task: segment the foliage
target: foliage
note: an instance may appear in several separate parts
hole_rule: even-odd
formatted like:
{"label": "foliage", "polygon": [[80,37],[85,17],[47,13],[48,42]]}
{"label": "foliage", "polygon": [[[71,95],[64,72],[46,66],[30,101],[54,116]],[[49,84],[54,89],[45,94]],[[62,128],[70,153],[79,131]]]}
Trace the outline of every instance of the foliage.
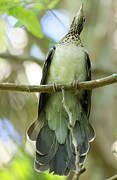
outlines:
{"label": "foliage", "polygon": [[47,172],[45,173],[38,173],[34,171],[33,166],[33,159],[32,157],[28,155],[24,152],[20,150],[17,153],[16,157],[14,159],[11,164],[10,166],[9,164],[9,168],[5,168],[5,170],[0,170],[0,179],[5,180],[35,180],[33,179],[38,180],[64,180],[67,178],[63,177],[57,176],[55,174],[53,177],[53,173],[49,174]]}
{"label": "foliage", "polygon": [[23,8],[25,7],[19,6],[14,7],[16,8],[11,8],[7,11],[9,16],[10,15],[11,15],[15,17],[24,24],[27,28],[27,30],[28,30],[34,34],[36,36],[40,38],[42,38],[42,34],[40,26],[38,21],[33,11]]}
{"label": "foliage", "polygon": [[1,21],[0,22],[0,40],[1,38],[0,43],[0,53],[2,53],[6,51],[7,47],[7,39],[5,35],[5,30],[6,26],[5,22]]}
{"label": "foliage", "polygon": [[60,0],[55,0],[51,1],[47,0],[38,0],[34,1],[22,0],[0,0],[0,10],[2,13],[7,12],[9,16],[10,15],[13,16],[19,20],[20,21],[19,25],[25,25],[28,31],[32,33],[34,35],[39,38],[42,38],[43,36],[40,25],[37,18],[37,11],[33,11],[36,9],[38,9],[38,12],[43,11],[47,9],[51,9],[54,8],[59,1]]}

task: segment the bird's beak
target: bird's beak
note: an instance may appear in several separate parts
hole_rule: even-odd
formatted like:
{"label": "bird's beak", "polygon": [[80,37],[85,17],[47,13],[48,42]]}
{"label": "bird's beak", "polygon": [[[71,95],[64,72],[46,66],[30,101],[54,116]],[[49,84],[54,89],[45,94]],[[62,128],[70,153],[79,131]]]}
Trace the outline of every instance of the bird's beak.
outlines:
{"label": "bird's beak", "polygon": [[72,29],[74,29],[72,28],[77,29],[77,32],[80,36],[80,34],[83,29],[84,24],[85,20],[83,8],[83,3],[82,3],[79,10],[76,14],[73,20],[70,28]]}
{"label": "bird's beak", "polygon": [[80,13],[83,13],[83,3],[81,3],[80,10],[79,9]]}
{"label": "bird's beak", "polygon": [[82,3],[79,10],[76,15],[76,17],[81,16],[85,15],[84,14],[83,9],[83,3]]}

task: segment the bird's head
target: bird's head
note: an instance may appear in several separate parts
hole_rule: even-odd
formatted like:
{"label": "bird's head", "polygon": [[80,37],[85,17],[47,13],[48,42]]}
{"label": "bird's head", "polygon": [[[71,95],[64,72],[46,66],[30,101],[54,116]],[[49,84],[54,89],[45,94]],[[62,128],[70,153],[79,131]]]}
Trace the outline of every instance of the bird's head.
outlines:
{"label": "bird's head", "polygon": [[70,27],[70,31],[74,31],[76,33],[80,35],[81,31],[82,31],[84,26],[85,18],[83,10],[83,4],[81,4],[81,6],[79,10],[76,14],[72,22]]}

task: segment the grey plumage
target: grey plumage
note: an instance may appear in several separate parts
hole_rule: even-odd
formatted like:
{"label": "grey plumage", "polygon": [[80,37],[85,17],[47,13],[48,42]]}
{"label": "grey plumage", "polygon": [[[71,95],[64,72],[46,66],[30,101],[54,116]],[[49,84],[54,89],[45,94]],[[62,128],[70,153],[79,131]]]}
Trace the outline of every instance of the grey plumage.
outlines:
{"label": "grey plumage", "polygon": [[[71,133],[68,127],[69,125],[69,120],[68,115],[65,110],[62,103],[62,93],[60,92],[53,93],[55,94],[40,93],[39,98],[38,119],[32,124],[28,130],[27,134],[31,140],[36,141],[36,148],[35,169],[39,171],[43,171],[47,169],[51,172],[54,171],[55,174],[63,175],[67,175],[70,170],[75,170],[75,158],[76,158],[74,145],[73,145]],[[63,83],[72,82],[75,80],[82,81],[86,81],[91,80],[91,69],[90,60],[88,54],[82,44],[79,36],[83,28],[84,20],[83,10],[82,7],[74,18],[69,31],[67,35],[57,44],[51,49],[46,59],[43,69],[41,84]],[[92,127],[89,122],[89,118],[91,105],[91,91],[85,90],[80,91],[76,90],[75,92],[71,91],[65,92],[65,96],[66,104],[71,112],[72,114],[72,119],[73,133],[77,142],[77,145],[79,149],[79,164],[83,165],[87,154],[89,149],[89,143],[95,138],[95,133]]]}

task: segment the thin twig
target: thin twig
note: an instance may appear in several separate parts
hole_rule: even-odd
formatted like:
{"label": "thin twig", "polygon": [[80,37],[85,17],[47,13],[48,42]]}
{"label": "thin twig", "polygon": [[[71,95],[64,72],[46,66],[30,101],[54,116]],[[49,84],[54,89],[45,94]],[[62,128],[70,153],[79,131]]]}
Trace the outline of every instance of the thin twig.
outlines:
{"label": "thin twig", "polygon": [[[56,92],[61,91],[62,87],[64,87],[64,90],[76,90],[74,89],[82,90],[80,89],[86,90],[90,90],[92,89],[101,87],[112,84],[112,83],[116,83],[117,81],[117,74],[113,74],[113,75],[108,76],[104,78],[99,79],[90,81],[79,82],[75,84],[75,87],[73,82],[72,82],[64,84],[56,84]],[[19,91],[17,92],[26,92],[30,93],[35,92],[52,93],[55,93],[53,86],[53,84],[43,85],[37,85],[39,86],[31,85],[18,85],[10,83],[0,83],[0,90]]]}
{"label": "thin twig", "polygon": [[73,177],[72,180],[79,180],[79,178],[81,174],[81,168],[79,164],[79,154],[78,147],[75,135],[74,135],[72,123],[72,114],[67,106],[65,102],[65,92],[63,86],[62,89],[62,95],[63,99],[62,100],[63,106],[68,115],[69,119],[69,128],[71,132],[72,137],[72,141],[75,149],[75,154],[76,158],[75,163],[76,169]]}
{"label": "thin twig", "polygon": [[117,180],[117,175],[115,175],[111,177],[106,180]]}

